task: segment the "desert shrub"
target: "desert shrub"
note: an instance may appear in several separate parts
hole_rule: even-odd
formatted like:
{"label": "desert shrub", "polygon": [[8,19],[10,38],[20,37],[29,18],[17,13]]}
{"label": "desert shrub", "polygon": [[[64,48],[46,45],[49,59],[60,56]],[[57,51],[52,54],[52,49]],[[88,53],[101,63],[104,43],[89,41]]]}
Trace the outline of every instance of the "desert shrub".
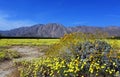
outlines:
{"label": "desert shrub", "polygon": [[80,43],[79,46],[76,46],[74,52],[75,50],[76,55],[78,56],[79,55],[82,59],[83,57],[83,59],[88,57],[89,59],[89,54],[100,54],[107,55],[110,51],[114,51],[113,50],[110,45],[106,42],[104,41],[96,40],[96,41],[92,43],[93,42],[88,41],[83,43]]}
{"label": "desert shrub", "polygon": [[0,52],[0,61],[3,61],[5,58],[6,54],[4,52]]}
{"label": "desert shrub", "polygon": [[76,54],[75,50],[76,51],[78,51],[76,50],[80,48],[76,48],[81,46],[79,45],[83,45],[83,43],[87,42],[85,43],[90,42],[91,43],[95,42],[96,38],[98,40],[106,40],[106,37],[105,39],[106,35],[104,38],[103,35],[105,34],[100,34],[99,32],[99,36],[96,32],[95,34],[87,33],[75,32],[77,33],[65,34],[64,37],[63,37],[59,40],[61,41],[51,46],[50,47],[47,51],[46,55],[49,56],[64,56],[64,53],[66,57],[67,53],[69,56],[69,53],[72,57],[72,55],[75,56],[72,54]]}
{"label": "desert shrub", "polygon": [[101,59],[105,56],[101,55],[100,55],[95,58],[94,55],[90,55],[90,57],[85,59],[84,60],[79,57],[75,58],[74,57],[70,57],[69,60],[64,58],[56,57],[51,57],[35,59],[31,61],[24,61],[18,64],[22,65],[23,66],[19,68],[20,72],[20,76],[23,77],[95,77],[99,75],[108,77],[112,76],[116,76],[118,75],[120,71],[120,67],[119,66],[120,61],[119,59],[115,59],[119,62],[117,62],[113,59],[109,58],[107,62],[107,64],[105,60],[106,59]]}
{"label": "desert shrub", "polygon": [[9,50],[5,49],[0,49],[0,61],[9,60],[11,59],[20,57],[20,54],[16,51]]}
{"label": "desert shrub", "polygon": [[16,61],[15,64],[18,65],[18,63],[21,67],[19,68],[21,77],[96,77],[100,75],[102,77],[109,77],[118,76],[120,71],[120,61],[119,54],[116,53],[118,52],[115,52],[113,47],[110,45],[108,41],[105,41],[106,39],[102,37],[101,39],[99,33],[99,39],[96,34],[92,34],[88,33],[84,34],[85,33],[72,33],[68,35],[66,35],[60,39],[60,42],[55,44],[51,46],[50,47],[47,52],[45,57],[43,57],[29,61],[24,61],[17,63]]}

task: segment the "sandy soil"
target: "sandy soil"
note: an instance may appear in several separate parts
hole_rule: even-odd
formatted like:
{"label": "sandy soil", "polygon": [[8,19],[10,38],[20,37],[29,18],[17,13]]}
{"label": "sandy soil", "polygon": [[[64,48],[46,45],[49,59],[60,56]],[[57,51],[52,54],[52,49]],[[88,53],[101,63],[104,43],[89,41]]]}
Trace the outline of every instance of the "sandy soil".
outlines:
{"label": "sandy soil", "polygon": [[[28,60],[39,57],[44,55],[44,53],[43,52],[39,52],[45,48],[43,48],[35,46],[13,46],[8,49],[13,50],[14,50],[20,53],[21,55],[21,57],[14,60],[19,60],[17,61],[25,59]],[[0,64],[0,77],[19,77],[18,73],[20,72],[17,71],[17,67],[15,67],[13,61],[5,61],[1,63]]]}

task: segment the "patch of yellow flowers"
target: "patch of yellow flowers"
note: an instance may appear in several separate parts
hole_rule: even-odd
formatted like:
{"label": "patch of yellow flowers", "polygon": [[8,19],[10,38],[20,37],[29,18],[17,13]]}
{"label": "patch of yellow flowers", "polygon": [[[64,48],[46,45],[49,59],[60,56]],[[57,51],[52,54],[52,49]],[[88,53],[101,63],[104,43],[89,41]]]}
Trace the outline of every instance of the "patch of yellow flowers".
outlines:
{"label": "patch of yellow flowers", "polygon": [[48,57],[46,58],[41,58],[35,59],[31,61],[27,61],[21,62],[22,67],[20,67],[20,70],[19,68],[21,75],[20,73],[21,77],[37,77],[42,76],[42,77],[46,76],[53,77],[85,77],[87,75],[93,74],[97,76],[101,74],[102,72],[102,74],[115,75],[119,75],[119,71],[115,69],[118,67],[116,63],[115,62],[111,62],[112,67],[108,64],[101,64],[101,61],[97,61],[96,59],[92,61],[88,60],[90,59],[82,60],[79,58],[75,58],[71,57],[68,61],[68,59],[65,59],[57,57]]}

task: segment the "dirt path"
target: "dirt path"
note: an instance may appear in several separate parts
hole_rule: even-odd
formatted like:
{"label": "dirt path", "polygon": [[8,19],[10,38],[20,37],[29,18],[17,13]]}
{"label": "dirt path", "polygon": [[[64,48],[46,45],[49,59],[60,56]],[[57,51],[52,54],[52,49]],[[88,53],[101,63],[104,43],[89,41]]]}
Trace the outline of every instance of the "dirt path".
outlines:
{"label": "dirt path", "polygon": [[[21,54],[21,58],[15,59],[15,60],[19,61],[20,60],[24,60],[24,59],[28,60],[39,57],[40,56],[44,55],[44,53],[43,52],[39,52],[41,51],[39,47],[33,46],[35,47],[25,46],[13,46],[8,49],[13,50],[14,50],[20,53]],[[13,73],[17,73],[16,69],[18,69],[14,66],[13,61],[7,61],[0,63],[0,77],[17,77],[12,75]]]}
{"label": "dirt path", "polygon": [[39,48],[37,47],[33,47],[25,46],[21,47],[23,46],[13,46],[15,47],[11,47],[10,50],[14,50],[20,53],[22,57],[17,60],[25,59],[29,60],[30,59],[36,58],[43,55],[45,53],[41,53]]}

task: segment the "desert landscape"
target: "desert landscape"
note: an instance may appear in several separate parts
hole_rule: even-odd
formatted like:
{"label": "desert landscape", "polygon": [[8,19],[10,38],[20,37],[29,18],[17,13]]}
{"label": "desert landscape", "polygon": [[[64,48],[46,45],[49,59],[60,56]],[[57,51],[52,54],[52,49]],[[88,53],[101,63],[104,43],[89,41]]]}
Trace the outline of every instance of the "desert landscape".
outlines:
{"label": "desert landscape", "polygon": [[120,9],[120,0],[0,0],[0,77],[120,77]]}

